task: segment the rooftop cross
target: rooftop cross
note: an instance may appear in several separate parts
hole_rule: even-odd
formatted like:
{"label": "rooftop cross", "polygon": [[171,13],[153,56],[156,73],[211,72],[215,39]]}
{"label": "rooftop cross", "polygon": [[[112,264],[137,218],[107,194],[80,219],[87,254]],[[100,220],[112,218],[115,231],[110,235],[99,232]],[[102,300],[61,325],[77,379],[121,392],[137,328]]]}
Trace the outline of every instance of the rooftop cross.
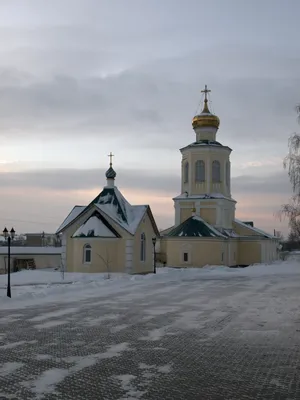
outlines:
{"label": "rooftop cross", "polygon": [[205,101],[204,99],[205,103],[208,101],[207,98],[207,94],[211,92],[211,90],[207,89],[207,85],[205,85],[205,89],[201,91],[201,92],[205,94]]}
{"label": "rooftop cross", "polygon": [[110,159],[110,167],[112,167],[112,157],[114,156],[111,151],[110,154],[108,156]]}

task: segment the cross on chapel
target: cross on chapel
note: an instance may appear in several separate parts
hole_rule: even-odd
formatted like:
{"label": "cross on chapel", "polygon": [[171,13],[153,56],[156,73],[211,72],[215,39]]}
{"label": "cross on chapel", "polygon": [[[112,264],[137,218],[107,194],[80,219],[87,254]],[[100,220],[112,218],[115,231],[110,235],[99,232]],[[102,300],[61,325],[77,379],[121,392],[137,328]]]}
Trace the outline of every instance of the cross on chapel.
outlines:
{"label": "cross on chapel", "polygon": [[114,156],[111,151],[110,154],[108,156],[110,159],[110,167],[112,167],[112,157]]}

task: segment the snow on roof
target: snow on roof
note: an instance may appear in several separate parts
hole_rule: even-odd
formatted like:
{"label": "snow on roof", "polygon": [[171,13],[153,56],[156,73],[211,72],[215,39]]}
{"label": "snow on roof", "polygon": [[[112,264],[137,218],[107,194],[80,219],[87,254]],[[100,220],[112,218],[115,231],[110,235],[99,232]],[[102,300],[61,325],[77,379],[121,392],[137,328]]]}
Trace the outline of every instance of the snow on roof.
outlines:
{"label": "snow on roof", "polygon": [[239,235],[232,229],[224,229],[223,232],[224,232],[226,236],[231,237],[240,237],[240,235]]}
{"label": "snow on roof", "polygon": [[[48,246],[42,247],[21,246],[11,246],[11,255],[35,255],[40,254],[44,255],[48,254],[59,255],[61,254],[61,247],[46,247]],[[0,254],[3,255],[7,255],[8,251],[8,250],[7,246],[0,246]]]}
{"label": "snow on roof", "polygon": [[116,235],[110,230],[108,226],[107,226],[95,215],[89,218],[84,224],[80,226],[74,234],[73,237],[116,237]]}
{"label": "snow on roof", "polygon": [[206,237],[204,238],[210,237],[227,238],[223,234],[207,223],[200,217],[196,216],[192,216],[186,220],[166,234],[167,237]]}
{"label": "snow on roof", "polygon": [[105,188],[95,200],[95,205],[102,211],[123,228],[132,234],[134,234],[148,207],[147,205],[143,205],[133,206],[126,200],[117,187],[112,188]]}
{"label": "snow on roof", "polygon": [[65,219],[56,232],[60,232],[63,229],[79,215],[86,207],[87,206],[74,206],[74,207]]}
{"label": "snow on roof", "polygon": [[171,230],[175,228],[175,227],[173,224],[172,226],[162,230],[159,232],[161,237],[162,236],[163,236],[168,234]]}
{"label": "snow on roof", "polygon": [[224,196],[222,193],[212,193],[208,194],[190,195],[186,196],[185,192],[181,194],[173,198],[174,199],[213,199],[227,199],[232,201],[236,201],[232,199],[232,198]]}
{"label": "snow on roof", "polygon": [[57,231],[58,233],[62,230],[81,214],[85,210],[94,205],[101,211],[124,229],[128,231],[129,233],[134,234],[140,222],[144,216],[149,206],[147,205],[140,205],[132,206],[124,197],[116,186],[112,187],[105,186],[99,195],[87,206],[75,206],[61,225]]}
{"label": "snow on roof", "polygon": [[260,235],[265,236],[269,238],[273,239],[277,238],[274,235],[267,233],[264,231],[260,229],[247,224],[238,219],[235,218],[234,221],[239,224],[259,234]]}
{"label": "snow on roof", "polygon": [[224,235],[219,231],[211,225],[206,222],[205,220],[198,216],[193,216],[192,218],[195,220],[197,220],[201,222],[207,226],[207,228],[211,230],[216,236],[227,237]]}

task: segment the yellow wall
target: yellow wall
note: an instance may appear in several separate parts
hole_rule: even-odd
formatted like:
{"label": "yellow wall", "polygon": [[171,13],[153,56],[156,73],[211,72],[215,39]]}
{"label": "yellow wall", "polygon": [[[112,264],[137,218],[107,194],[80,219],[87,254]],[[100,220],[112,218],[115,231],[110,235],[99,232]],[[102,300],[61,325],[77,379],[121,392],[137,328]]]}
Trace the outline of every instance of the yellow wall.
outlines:
{"label": "yellow wall", "polygon": [[184,222],[186,220],[192,216],[193,214],[193,209],[187,208],[182,208],[180,211],[180,223]]}
{"label": "yellow wall", "polygon": [[[153,249],[152,238],[155,234],[148,212],[137,228],[135,235],[132,235],[109,218],[105,216],[113,227],[121,236],[121,238],[71,238],[75,232],[90,215],[96,210],[93,206],[90,211],[86,213],[77,221],[66,230],[66,270],[70,272],[106,272],[107,268],[105,262],[97,255],[100,254],[107,261],[108,257],[111,272],[122,272],[141,273],[153,271]],[[90,244],[92,248],[92,260],[91,264],[83,264],[83,248],[85,244]],[[140,261],[141,234],[145,232],[146,240],[146,261]],[[132,264],[129,272],[127,269],[126,257],[132,257]],[[126,254],[128,243],[131,243],[133,247],[130,248],[131,256]]]}
{"label": "yellow wall", "polygon": [[[137,273],[152,272],[154,267],[154,251],[152,242],[152,238],[156,235],[153,228],[150,218],[147,213],[144,218],[139,225],[134,238],[134,242],[133,265],[133,273]],[[143,233],[145,233],[146,239],[146,260],[142,262],[140,258],[141,234]]]}
{"label": "yellow wall", "polygon": [[[123,272],[124,268],[124,251],[125,243],[124,239],[119,238],[107,239],[87,238],[73,238],[73,272],[89,272],[93,273],[102,272],[112,272]],[[87,264],[83,263],[83,249],[86,244],[91,245],[92,252],[91,263]]]}
{"label": "yellow wall", "polygon": [[[160,258],[166,261],[167,266],[194,267],[202,267],[206,265],[225,265],[229,266],[242,265],[247,265],[266,262],[271,262],[277,259],[276,243],[270,239],[263,239],[259,240],[251,239],[250,240],[238,238],[232,238],[224,240],[220,239],[198,238],[179,238],[165,237],[161,239],[160,252]],[[183,262],[183,252],[189,253],[189,262]],[[262,254],[261,248],[266,247],[265,254]]]}
{"label": "yellow wall", "polygon": [[200,211],[200,217],[204,219],[204,220],[210,224],[215,225],[216,223],[216,209],[214,208],[201,208]]}
{"label": "yellow wall", "polygon": [[240,240],[238,244],[238,264],[241,265],[247,265],[255,263],[259,263],[262,262],[261,257],[261,241],[244,241]]}
{"label": "yellow wall", "polygon": [[[167,238],[165,243],[167,263],[168,266],[172,266],[191,267],[191,266],[202,267],[206,265],[216,265],[225,264],[226,250],[226,245],[225,241],[212,238],[213,239],[196,239],[190,238],[186,240],[182,238]],[[183,255],[186,251],[189,255],[189,262],[183,262]],[[223,254],[223,262],[222,259],[222,252]]]}
{"label": "yellow wall", "polygon": [[[89,211],[85,213],[68,228],[67,228],[65,232],[66,238],[66,271],[71,272],[79,272],[79,265],[83,266],[81,272],[88,272],[86,266],[82,263],[83,257],[82,248],[84,244],[88,243],[88,240],[95,240],[95,238],[72,238],[72,236],[76,231],[88,218],[95,210],[99,211],[96,207],[92,207]],[[117,224],[109,218],[108,219],[113,228],[117,230],[122,237],[121,241],[125,240],[131,237],[132,235],[120,227],[117,227]],[[79,240],[85,240],[85,243],[83,243]],[[113,268],[119,268],[118,264]],[[91,268],[95,268],[95,263]],[[102,251],[101,246],[98,250]],[[93,259],[96,264],[95,258]],[[122,246],[119,250],[121,251]],[[105,245],[109,242],[105,243]]]}

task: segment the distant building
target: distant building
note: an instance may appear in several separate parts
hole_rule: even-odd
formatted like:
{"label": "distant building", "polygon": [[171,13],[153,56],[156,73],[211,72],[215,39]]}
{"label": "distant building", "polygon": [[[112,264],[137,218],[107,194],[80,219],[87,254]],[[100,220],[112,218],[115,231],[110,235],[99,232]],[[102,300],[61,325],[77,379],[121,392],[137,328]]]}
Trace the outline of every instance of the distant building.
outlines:
{"label": "distant building", "polygon": [[25,234],[26,238],[24,242],[25,247],[26,246],[37,247],[46,247],[50,246],[55,247],[60,247],[61,245],[60,237],[57,235],[53,233],[48,233],[42,232],[40,233],[27,233]]}
{"label": "distant building", "polygon": [[[35,247],[21,246],[11,246],[11,271],[14,272],[23,269],[31,269],[54,268],[60,268],[61,264],[61,247],[43,247],[39,246]],[[8,251],[7,246],[2,246],[0,249],[0,274],[7,273],[8,259]]]}

